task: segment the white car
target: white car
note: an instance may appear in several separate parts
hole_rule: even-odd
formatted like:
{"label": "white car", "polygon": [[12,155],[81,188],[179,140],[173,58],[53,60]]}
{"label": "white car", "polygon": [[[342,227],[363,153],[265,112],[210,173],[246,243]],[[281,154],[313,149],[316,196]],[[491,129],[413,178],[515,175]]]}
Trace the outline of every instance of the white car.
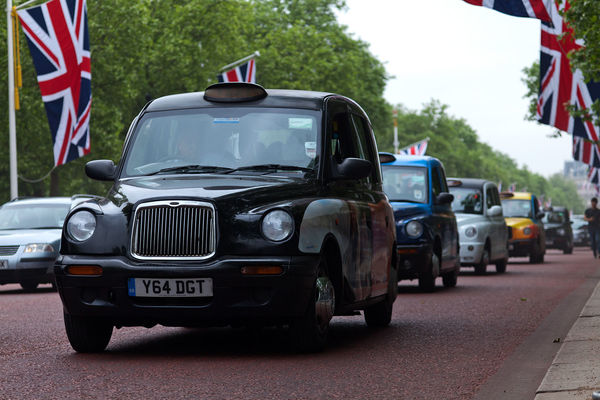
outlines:
{"label": "white car", "polygon": [[460,178],[448,178],[449,191],[455,196],[451,206],[455,214],[458,226],[460,249],[460,260],[461,266],[474,267],[477,274],[485,274],[488,264],[495,264],[497,273],[505,273],[508,260],[508,230],[504,218],[497,186],[492,182],[482,179]]}

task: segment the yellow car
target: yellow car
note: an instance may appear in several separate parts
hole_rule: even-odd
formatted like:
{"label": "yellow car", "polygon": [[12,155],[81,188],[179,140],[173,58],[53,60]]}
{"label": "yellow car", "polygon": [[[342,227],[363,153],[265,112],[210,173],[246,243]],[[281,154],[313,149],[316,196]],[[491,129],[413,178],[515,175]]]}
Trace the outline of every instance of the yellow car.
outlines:
{"label": "yellow car", "polygon": [[545,234],[542,219],[545,215],[540,209],[539,201],[535,195],[525,192],[501,192],[501,200],[504,217],[509,230],[509,256],[514,257],[529,257],[530,263],[543,263],[545,252]]}

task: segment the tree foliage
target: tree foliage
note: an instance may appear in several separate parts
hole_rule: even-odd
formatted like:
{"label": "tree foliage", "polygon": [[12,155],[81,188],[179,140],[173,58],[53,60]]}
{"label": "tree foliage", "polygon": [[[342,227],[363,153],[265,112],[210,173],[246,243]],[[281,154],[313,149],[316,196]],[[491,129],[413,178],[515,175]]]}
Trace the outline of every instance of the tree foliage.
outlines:
{"label": "tree foliage", "polygon": [[[221,67],[258,50],[261,55],[257,60],[257,83],[269,88],[302,89],[340,93],[354,99],[365,109],[373,124],[380,150],[392,150],[392,107],[382,98],[388,75],[382,63],[370,53],[368,44],[354,37],[337,21],[335,12],[346,6],[344,0],[127,0],[88,0],[88,19],[92,58],[92,75],[91,154],[56,169],[57,191],[50,192],[50,178],[33,183],[19,180],[20,195],[68,195],[76,193],[104,194],[108,184],[87,179],[83,166],[88,160],[105,158],[119,162],[124,137],[133,118],[150,99],[169,94],[201,90],[215,82]],[[406,144],[431,136],[429,153],[442,159],[451,175],[482,177],[496,181],[515,182],[542,193],[547,180],[517,166],[513,160],[480,142],[475,131],[462,120],[447,115],[446,106],[433,100],[418,113],[401,108],[400,117],[401,142]],[[21,31],[23,76],[24,84],[21,93],[21,110],[17,112],[18,174],[28,180],[45,176],[53,164],[51,137],[33,66]],[[0,154],[0,202],[9,199],[8,150]],[[7,93],[7,76],[4,68],[0,83],[0,92]],[[0,44],[0,63],[6,65],[6,42]],[[8,135],[0,135],[0,147],[8,149]],[[0,115],[0,125],[8,127],[8,115]],[[8,108],[6,96],[0,96],[0,107]],[[0,33],[6,38],[6,25],[0,25]]]}

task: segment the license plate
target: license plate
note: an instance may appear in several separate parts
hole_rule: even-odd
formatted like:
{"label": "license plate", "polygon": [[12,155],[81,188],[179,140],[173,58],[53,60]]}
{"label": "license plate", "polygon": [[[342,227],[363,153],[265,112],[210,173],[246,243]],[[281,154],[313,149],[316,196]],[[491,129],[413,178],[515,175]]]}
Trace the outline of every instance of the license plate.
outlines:
{"label": "license plate", "polygon": [[213,285],[212,278],[161,279],[151,278],[128,278],[128,295],[134,297],[209,297],[213,296]]}
{"label": "license plate", "polygon": [[0,260],[0,269],[7,269],[8,267],[8,261],[6,260]]}

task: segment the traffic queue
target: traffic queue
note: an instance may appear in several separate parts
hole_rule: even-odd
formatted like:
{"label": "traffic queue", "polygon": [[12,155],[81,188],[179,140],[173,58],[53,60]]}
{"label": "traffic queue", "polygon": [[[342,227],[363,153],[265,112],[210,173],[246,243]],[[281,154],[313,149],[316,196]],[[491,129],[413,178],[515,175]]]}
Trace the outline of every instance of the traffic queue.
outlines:
{"label": "traffic queue", "polygon": [[[433,157],[378,153],[370,119],[354,100],[336,94],[294,90],[269,90],[251,83],[218,83],[201,92],[166,96],[149,102],[132,121],[118,165],[111,160],[90,160],[84,169],[89,178],[113,183],[107,195],[63,200],[65,213],[58,216],[63,236],[50,247],[61,247],[59,256],[46,260],[63,304],[65,329],[72,348],[79,352],[103,352],[116,326],[250,326],[263,325],[288,326],[293,346],[301,351],[318,351],[325,347],[332,316],[362,313],[368,327],[388,326],[400,280],[417,280],[421,291],[432,292],[439,277],[445,287],[456,287],[461,266],[484,275],[489,264],[494,264],[497,273],[504,273],[510,256],[528,256],[533,264],[543,262],[546,246],[562,245],[566,252],[572,251],[573,239],[562,244],[554,235],[548,244],[542,221],[545,216],[534,193],[499,193],[495,183],[483,179],[447,178],[441,161]],[[45,282],[28,276],[22,287],[33,291],[32,282]],[[51,250],[39,244],[28,251]],[[563,228],[552,226],[557,235]]]}

